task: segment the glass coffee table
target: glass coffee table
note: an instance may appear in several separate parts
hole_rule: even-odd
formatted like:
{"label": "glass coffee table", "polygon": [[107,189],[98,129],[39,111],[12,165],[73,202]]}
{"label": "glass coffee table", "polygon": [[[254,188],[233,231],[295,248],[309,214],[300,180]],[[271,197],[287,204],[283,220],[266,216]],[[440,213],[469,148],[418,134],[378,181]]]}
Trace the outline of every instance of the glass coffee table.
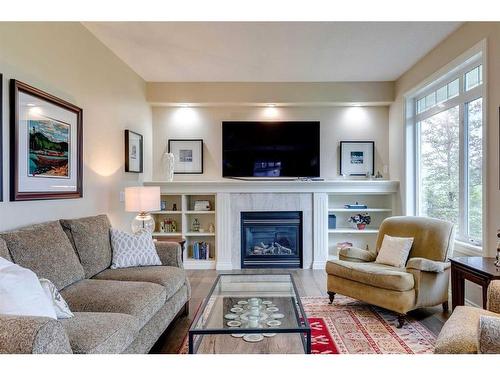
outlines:
{"label": "glass coffee table", "polygon": [[236,353],[241,354],[262,354],[273,353],[286,354],[311,353],[311,328],[303,309],[298,292],[291,274],[221,274],[217,278],[210,292],[196,316],[189,330],[189,353],[218,354]]}

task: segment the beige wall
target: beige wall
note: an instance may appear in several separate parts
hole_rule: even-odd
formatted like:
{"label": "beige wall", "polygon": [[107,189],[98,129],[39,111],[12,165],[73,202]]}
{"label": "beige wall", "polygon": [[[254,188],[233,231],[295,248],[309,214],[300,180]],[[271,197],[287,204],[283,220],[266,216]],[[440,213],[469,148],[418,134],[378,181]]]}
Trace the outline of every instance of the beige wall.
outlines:
{"label": "beige wall", "polygon": [[466,23],[440,44],[397,80],[395,88],[395,101],[390,107],[389,121],[390,125],[389,137],[391,174],[394,178],[403,180],[404,170],[403,145],[403,95],[421,83],[421,82],[483,39],[487,38],[487,82],[488,86],[487,115],[487,143],[486,164],[487,169],[486,182],[486,202],[485,209],[486,239],[484,247],[485,254],[494,255],[496,250],[496,231],[500,226],[499,158],[499,124],[498,109],[500,101],[500,23]]}
{"label": "beige wall", "polygon": [[[0,23],[0,73],[3,73],[4,113],[2,121],[4,137],[3,144],[4,168],[4,202],[0,202],[0,231],[18,227],[29,223],[103,213],[109,213],[113,224],[120,227],[129,227],[130,215],[125,214],[119,199],[119,192],[126,185],[136,185],[144,176],[123,172],[124,147],[123,130],[127,128],[143,134],[145,141],[145,175],[148,180],[151,175],[151,110],[145,98],[146,92],[145,82],[131,70],[79,23]],[[83,199],[21,202],[9,202],[8,142],[9,138],[8,81],[12,78],[18,79],[73,103],[84,109],[84,195]]]}
{"label": "beige wall", "polygon": [[343,140],[374,140],[376,147],[376,170],[383,172],[383,167],[388,164],[389,155],[388,150],[388,106],[372,107],[343,107],[321,106],[293,107],[276,107],[276,116],[268,117],[268,111],[265,107],[247,106],[211,106],[209,107],[153,107],[153,178],[158,181],[165,178],[165,170],[162,157],[167,147],[167,139],[172,138],[202,138],[204,142],[204,164],[205,172],[202,176],[198,175],[176,175],[174,180],[193,180],[198,179],[213,180],[222,178],[222,170],[221,163],[222,155],[221,148],[222,132],[221,122],[225,120],[241,121],[262,120],[306,121],[311,120],[321,121],[321,178],[335,178],[338,174],[338,141]]}

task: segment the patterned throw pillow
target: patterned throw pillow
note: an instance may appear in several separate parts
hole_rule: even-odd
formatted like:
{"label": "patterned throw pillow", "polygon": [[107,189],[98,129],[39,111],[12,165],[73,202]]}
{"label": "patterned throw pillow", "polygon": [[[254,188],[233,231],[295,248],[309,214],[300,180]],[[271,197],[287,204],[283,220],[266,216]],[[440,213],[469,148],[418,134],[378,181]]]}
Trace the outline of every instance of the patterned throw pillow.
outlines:
{"label": "patterned throw pillow", "polygon": [[52,304],[54,309],[56,313],[57,319],[65,319],[74,317],[74,315],[71,311],[68,305],[58,291],[54,284],[48,279],[40,278],[39,281],[46,296]]}
{"label": "patterned throw pillow", "polygon": [[145,231],[136,235],[127,233],[117,229],[111,228],[112,260],[111,269],[123,268],[141,266],[161,265],[162,264],[155,248],[151,233]]}

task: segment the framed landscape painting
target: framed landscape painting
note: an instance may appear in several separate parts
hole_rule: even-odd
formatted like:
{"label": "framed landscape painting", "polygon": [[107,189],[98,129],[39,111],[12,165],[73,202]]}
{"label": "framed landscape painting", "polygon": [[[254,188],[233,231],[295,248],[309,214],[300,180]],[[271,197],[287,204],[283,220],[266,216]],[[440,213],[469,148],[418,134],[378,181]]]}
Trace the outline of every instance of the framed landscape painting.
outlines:
{"label": "framed landscape painting", "polygon": [[129,130],[125,130],[125,172],[143,173],[143,137],[142,135]]}
{"label": "framed landscape painting", "polygon": [[201,139],[186,140],[182,139],[170,139],[168,142],[168,152],[174,154],[174,174],[203,174],[203,140]]}
{"label": "framed landscape painting", "polygon": [[374,154],[374,141],[340,141],[340,175],[355,176],[360,176],[373,175],[375,167]]}
{"label": "framed landscape painting", "polygon": [[83,164],[83,111],[74,105],[47,93],[16,80],[11,80],[10,114],[11,118],[11,201],[17,201],[47,199],[57,199],[80,198],[83,194],[83,178],[82,174]]}

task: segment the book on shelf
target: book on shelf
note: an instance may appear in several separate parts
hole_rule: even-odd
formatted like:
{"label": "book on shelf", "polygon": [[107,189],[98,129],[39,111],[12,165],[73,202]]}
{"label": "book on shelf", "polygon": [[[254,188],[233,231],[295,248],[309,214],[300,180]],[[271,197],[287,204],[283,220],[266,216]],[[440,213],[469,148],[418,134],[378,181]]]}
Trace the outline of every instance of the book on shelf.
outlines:
{"label": "book on shelf", "polygon": [[210,244],[206,242],[202,241],[203,242],[193,242],[192,249],[192,259],[201,260],[207,260],[211,258],[210,249]]}

